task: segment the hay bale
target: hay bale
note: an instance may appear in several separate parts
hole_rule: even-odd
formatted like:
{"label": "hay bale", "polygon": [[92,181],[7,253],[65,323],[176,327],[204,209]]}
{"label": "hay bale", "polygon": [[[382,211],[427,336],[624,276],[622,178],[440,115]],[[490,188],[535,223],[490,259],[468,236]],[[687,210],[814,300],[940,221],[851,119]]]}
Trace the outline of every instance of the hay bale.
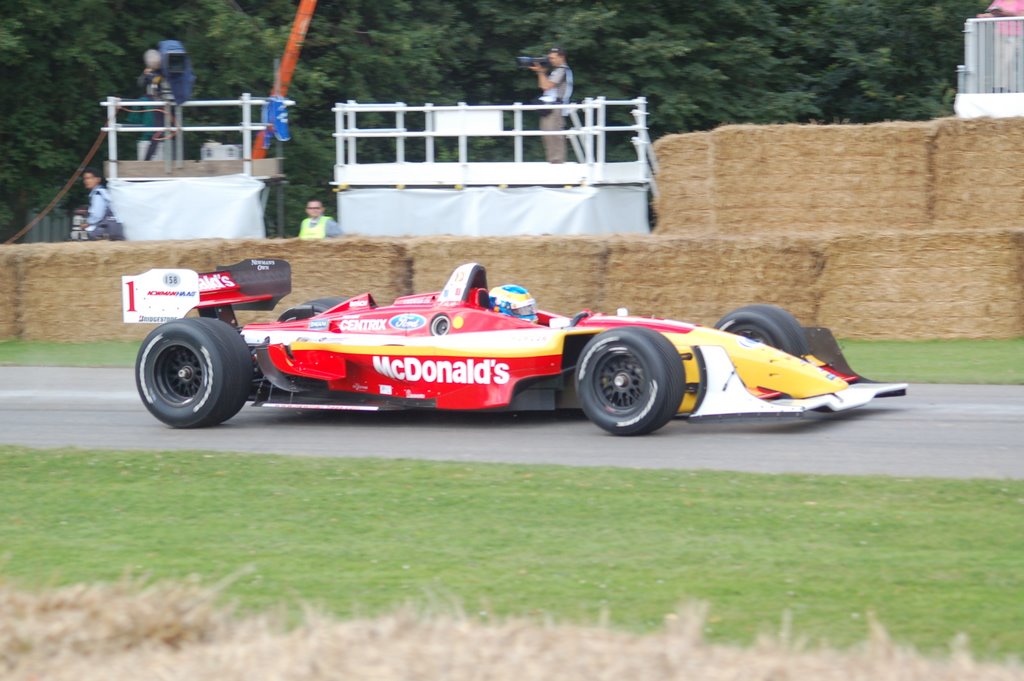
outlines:
{"label": "hay bale", "polygon": [[20,323],[18,318],[19,304],[19,285],[20,277],[18,272],[19,250],[11,247],[0,248],[0,290],[4,294],[0,296],[0,339],[17,338],[20,334]]}
{"label": "hay bale", "polygon": [[710,132],[699,132],[664,136],[654,143],[653,148],[659,164],[659,169],[656,179],[659,195],[655,203],[657,222],[654,232],[660,235],[704,233],[712,231],[715,225],[713,190],[714,186],[711,163],[712,137]]}
{"label": "hay bale", "polygon": [[944,119],[939,123],[935,146],[934,227],[954,230],[999,227],[1016,228],[1024,225],[1024,188],[1019,180],[1024,174],[1024,156],[1019,152],[1024,146],[1024,119],[1018,118],[999,119]]}
{"label": "hay bale", "polygon": [[1024,230],[1014,230],[1014,239],[1015,250],[1017,257],[1017,275],[1018,273],[1017,300],[1018,312],[1020,328],[1024,330]]}
{"label": "hay bale", "polygon": [[349,296],[370,292],[380,305],[389,303],[396,297],[410,292],[411,283],[409,273],[411,266],[404,239],[346,237],[341,239],[315,240],[274,240],[273,255],[288,260],[292,269],[292,293],[280,302],[274,313],[260,313],[252,320],[240,318],[244,322],[275,318],[288,307],[313,299],[330,296]]}
{"label": "hay bale", "polygon": [[250,257],[285,258],[293,267],[293,292],[272,312],[246,312],[239,315],[241,323],[274,318],[287,307],[318,297],[371,292],[382,305],[405,293],[440,290],[455,265],[474,260],[485,265],[492,285],[514,282],[527,286],[544,309],[570,314],[584,307],[607,312],[626,306],[633,312],[711,324],[734,307],[757,302],[776,304],[791,310],[803,323],[831,326],[839,336],[854,338],[1003,338],[1024,336],[1024,229],[959,232],[860,232],[848,235],[739,237],[643,236],[368,239],[351,237],[324,241],[284,240],[34,244],[9,247],[0,252],[0,285],[6,289],[0,336],[52,341],[140,340],[153,326],[122,324],[120,276],[157,267],[186,267],[203,272]]}
{"label": "hay bale", "polygon": [[930,142],[936,131],[933,123],[885,123],[865,126],[835,125],[725,126],[712,131],[715,223],[720,234],[759,234],[808,230],[893,229],[923,228],[930,224]]}
{"label": "hay bale", "polygon": [[146,324],[123,324],[121,314],[121,275],[140,273],[152,268],[184,267],[202,272],[212,270],[218,265],[235,263],[245,257],[275,257],[265,249],[270,242],[263,240],[240,241],[221,239],[191,241],[101,242],[70,242],[59,244],[35,244],[22,247],[23,288],[20,304],[22,320],[21,337],[27,340],[42,340],[62,342],[85,342],[95,340],[141,340],[154,326]]}
{"label": "hay bale", "polygon": [[936,231],[917,233],[898,232],[837,237],[828,244],[825,270],[822,276],[821,319],[838,337],[868,339],[1012,338],[1024,335],[1024,320],[1021,313],[1021,231],[990,230],[968,234]]}
{"label": "hay bale", "polygon": [[601,302],[607,237],[575,236],[558,237],[516,236],[470,238],[448,237],[428,237],[412,240],[408,248],[411,255],[413,288],[417,292],[440,291],[455,267],[466,262],[478,262],[486,268],[490,287],[514,282],[527,287],[542,309],[563,314],[573,314],[583,308],[595,308]]}
{"label": "hay bale", "polygon": [[18,247],[21,260],[20,334],[23,339],[74,342],[97,340],[141,340],[153,327],[147,324],[124,324],[121,319],[121,276],[159,267],[184,267],[204,272],[248,258],[282,258],[290,262],[293,272],[293,290],[273,312],[240,312],[240,323],[272,319],[287,307],[314,298],[372,291],[388,300],[409,290],[409,265],[402,242],[394,239],[344,239],[321,241],[277,240],[210,240],[159,242],[99,242],[27,245]]}
{"label": "hay bale", "polygon": [[652,315],[711,325],[732,309],[752,303],[774,304],[786,308],[805,324],[815,323],[817,316],[818,280],[823,264],[824,241],[820,238],[788,236],[766,238],[688,237],[619,238],[609,243],[603,310],[609,312],[624,306],[633,314]]}
{"label": "hay bale", "polygon": [[66,242],[55,244],[35,244],[19,246],[21,282],[19,299],[20,335],[21,339],[79,343],[95,340],[139,340],[148,330],[148,326],[123,324],[121,318],[121,275],[141,272],[154,267],[177,267],[180,251],[162,245],[121,242]]}

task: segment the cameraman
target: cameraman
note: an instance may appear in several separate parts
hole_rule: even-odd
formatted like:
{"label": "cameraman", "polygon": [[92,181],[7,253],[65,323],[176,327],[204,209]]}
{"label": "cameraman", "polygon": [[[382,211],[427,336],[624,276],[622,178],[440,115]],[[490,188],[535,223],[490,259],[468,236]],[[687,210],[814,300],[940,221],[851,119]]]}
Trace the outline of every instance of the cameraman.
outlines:
{"label": "cameraman", "polygon": [[[162,58],[160,52],[155,49],[147,49],[143,57],[145,68],[137,80],[138,86],[143,89],[143,99],[152,100],[157,103],[152,110],[154,122],[152,127],[165,127],[165,109],[174,99],[171,89],[162,69]],[[146,162],[151,160],[158,150],[160,142],[167,138],[167,131],[152,132],[145,157]]]}
{"label": "cameraman", "polygon": [[[529,68],[537,74],[538,85],[543,92],[541,100],[554,104],[567,104],[570,100],[573,87],[573,74],[568,64],[565,50],[557,45],[548,50],[547,58],[551,66],[550,74],[539,62],[534,62]],[[565,135],[547,135],[542,137],[544,145],[546,160],[551,163],[563,163],[565,159]],[[568,116],[569,110],[553,109],[540,116],[540,130],[545,131],[558,131],[564,129],[564,117]]]}

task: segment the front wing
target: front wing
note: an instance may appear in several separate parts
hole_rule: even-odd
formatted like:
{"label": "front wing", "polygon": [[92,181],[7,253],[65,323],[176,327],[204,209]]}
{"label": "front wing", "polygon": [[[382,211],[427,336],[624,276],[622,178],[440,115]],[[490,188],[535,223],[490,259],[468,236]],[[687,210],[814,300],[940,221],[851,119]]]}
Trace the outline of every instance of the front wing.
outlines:
{"label": "front wing", "polygon": [[791,399],[783,398],[768,400],[755,397],[743,383],[725,349],[719,346],[698,346],[693,349],[698,355],[702,373],[702,396],[695,411],[688,416],[691,421],[770,416],[800,416],[809,411],[843,411],[865,405],[876,397],[902,396],[906,394],[907,383],[853,383],[836,392],[802,399]]}

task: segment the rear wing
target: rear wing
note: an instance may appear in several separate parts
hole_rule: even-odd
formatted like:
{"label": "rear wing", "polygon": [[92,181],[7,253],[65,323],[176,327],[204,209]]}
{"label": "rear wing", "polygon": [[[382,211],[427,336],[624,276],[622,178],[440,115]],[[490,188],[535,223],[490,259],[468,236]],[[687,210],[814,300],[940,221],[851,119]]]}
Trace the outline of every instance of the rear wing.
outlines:
{"label": "rear wing", "polygon": [[127,323],[162,323],[183,317],[193,309],[199,310],[200,316],[216,317],[235,324],[234,310],[273,310],[281,299],[291,291],[291,270],[288,262],[280,259],[246,259],[232,265],[218,267],[212,272],[199,273],[188,269],[153,269],[138,275],[122,277],[122,301],[123,321]]}

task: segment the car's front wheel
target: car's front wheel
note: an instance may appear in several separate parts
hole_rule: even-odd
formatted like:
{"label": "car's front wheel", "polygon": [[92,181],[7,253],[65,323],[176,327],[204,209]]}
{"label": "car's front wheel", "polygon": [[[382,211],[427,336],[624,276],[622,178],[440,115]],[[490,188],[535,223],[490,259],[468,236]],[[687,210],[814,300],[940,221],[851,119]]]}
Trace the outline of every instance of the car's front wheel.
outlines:
{"label": "car's front wheel", "polygon": [[236,415],[249,397],[253,374],[253,365],[250,350],[236,329],[224,322],[209,318],[186,318],[165,323],[153,330],[141,344],[135,367],[137,387],[146,408],[159,420],[175,428],[195,428],[216,425]]}
{"label": "car's front wheel", "polygon": [[683,399],[685,387],[685,375],[681,358],[675,347],[661,333],[642,327],[625,327],[605,331],[597,335],[585,346],[576,369],[576,388],[583,411],[590,420],[608,432],[618,435],[638,435],[650,433],[660,428],[675,416]]}
{"label": "car's front wheel", "polygon": [[809,346],[803,327],[793,315],[784,309],[773,305],[755,304],[739,308],[725,315],[715,324],[715,328],[756,340],[795,356],[803,356],[810,353]]}

